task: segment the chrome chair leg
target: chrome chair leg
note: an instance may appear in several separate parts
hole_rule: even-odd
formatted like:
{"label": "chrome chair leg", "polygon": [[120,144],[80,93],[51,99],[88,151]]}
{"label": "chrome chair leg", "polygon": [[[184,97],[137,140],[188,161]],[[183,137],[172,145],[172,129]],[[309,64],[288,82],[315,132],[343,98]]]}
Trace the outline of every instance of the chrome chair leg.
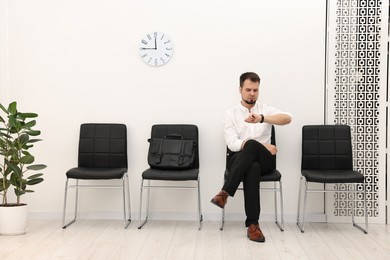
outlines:
{"label": "chrome chair leg", "polygon": [[220,230],[223,230],[224,226],[225,218],[225,208],[222,208],[221,211],[221,219],[220,226]]}
{"label": "chrome chair leg", "polygon": [[148,219],[149,214],[150,196],[150,180],[148,180],[148,186],[146,186],[148,190],[147,194],[146,209],[146,214],[145,219],[142,223],[141,220],[142,213],[141,215],[142,209],[142,195],[144,187],[144,179],[142,179],[141,186],[140,204],[139,219],[139,224],[138,229],[141,229],[146,223]]}
{"label": "chrome chair leg", "polygon": [[[304,177],[302,175],[301,179],[299,195],[298,206],[298,211],[297,224],[300,229],[302,233],[304,233],[305,227],[305,216],[306,210],[307,194],[308,184],[306,180],[303,180]],[[303,204],[302,217],[300,217],[301,210],[300,209],[301,195],[301,188],[304,183],[305,187],[305,188],[303,192],[304,199]],[[303,220],[300,222],[301,218]]]}
{"label": "chrome chair leg", "polygon": [[[354,207],[351,209],[353,210],[352,214],[352,218],[353,226],[355,227],[366,234],[368,233],[368,219],[367,208],[366,191],[366,184],[364,181],[363,186],[364,206],[365,224],[365,228],[362,227],[355,222],[354,215]],[[356,200],[357,186],[357,185],[358,184],[355,184],[354,197],[354,202],[352,203],[353,205]]]}
{"label": "chrome chair leg", "polygon": [[197,188],[198,192],[198,216],[199,228],[197,229],[201,230],[202,226],[203,217],[202,215],[201,208],[201,204],[200,187],[200,181],[199,176],[197,182],[198,182],[197,186],[198,184],[198,190]]}
{"label": "chrome chair leg", "polygon": [[[127,174],[124,174],[122,181],[123,202],[123,206],[124,222],[124,227],[126,230],[131,221],[131,212],[130,199],[130,195],[128,183],[128,178]],[[127,204],[126,201],[126,196],[127,198]],[[126,216],[129,215],[129,217]],[[126,209],[127,206],[127,211]]]}
{"label": "chrome chair leg", "polygon": [[284,218],[283,201],[282,184],[281,180],[280,182],[279,180],[280,203],[280,223],[279,221],[277,209],[277,200],[276,181],[274,184],[275,190],[274,194],[275,202],[275,222],[281,231],[284,231]]}
{"label": "chrome chair leg", "polygon": [[142,223],[142,209],[143,193],[143,189],[144,179],[142,179],[141,182],[140,196],[139,213],[139,224],[138,229],[141,229],[143,226],[147,221],[147,216],[146,218]]}
{"label": "chrome chair leg", "polygon": [[300,207],[301,201],[302,185],[302,180],[303,176],[302,178],[301,176],[299,184],[298,200],[297,213],[297,217],[296,224],[297,224],[299,228],[300,226],[300,211],[301,211]]}
{"label": "chrome chair leg", "polygon": [[78,203],[78,186],[79,180],[76,180],[76,184],[75,187],[76,191],[75,200],[75,204],[74,217],[72,220],[65,224],[66,213],[67,201],[68,185],[69,179],[67,178],[65,186],[64,205],[63,209],[62,226],[63,230],[75,222],[77,217]]}

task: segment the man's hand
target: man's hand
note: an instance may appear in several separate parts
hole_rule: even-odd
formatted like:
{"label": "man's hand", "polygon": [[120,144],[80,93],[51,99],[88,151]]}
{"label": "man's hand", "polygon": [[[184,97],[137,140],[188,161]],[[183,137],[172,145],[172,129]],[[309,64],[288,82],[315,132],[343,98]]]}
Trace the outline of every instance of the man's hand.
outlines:
{"label": "man's hand", "polygon": [[268,149],[266,150],[269,150],[272,155],[275,155],[277,153],[277,149],[275,145],[270,144],[266,143],[262,144]]}
{"label": "man's hand", "polygon": [[261,121],[262,117],[258,114],[254,113],[251,113],[245,120],[245,122],[250,123],[259,123]]}

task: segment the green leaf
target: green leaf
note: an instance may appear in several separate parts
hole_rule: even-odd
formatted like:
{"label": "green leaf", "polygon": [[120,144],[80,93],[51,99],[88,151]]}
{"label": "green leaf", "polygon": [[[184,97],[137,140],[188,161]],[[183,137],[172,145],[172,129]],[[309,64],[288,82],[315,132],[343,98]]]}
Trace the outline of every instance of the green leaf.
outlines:
{"label": "green leaf", "polygon": [[28,151],[24,150],[23,149],[22,154],[27,155],[31,155]]}
{"label": "green leaf", "polygon": [[32,179],[37,178],[43,175],[42,173],[37,173],[39,174],[35,174],[28,177],[27,179]]}
{"label": "green leaf", "polygon": [[33,118],[38,117],[38,114],[36,113],[19,113],[20,116],[24,118]]}
{"label": "green leaf", "polygon": [[4,191],[4,179],[5,181],[5,189],[8,189],[10,187],[11,183],[6,179],[2,178],[1,180],[0,178],[0,191]]}
{"label": "green leaf", "polygon": [[35,185],[40,183],[45,179],[41,178],[34,178],[36,179],[32,179],[27,181],[27,185]]}
{"label": "green leaf", "polygon": [[10,115],[9,118],[9,125],[10,129],[9,129],[11,133],[19,133],[22,128],[20,122],[16,119],[14,115]]}
{"label": "green leaf", "polygon": [[31,139],[26,143],[35,143],[43,140],[41,139]]}
{"label": "green leaf", "polygon": [[16,187],[19,187],[19,178],[14,172],[11,176],[10,181],[9,179],[10,184],[11,184]]}
{"label": "green leaf", "polygon": [[47,166],[43,164],[34,164],[36,165],[31,165],[27,166],[27,169],[32,170],[36,170],[34,171],[38,170],[41,170],[46,168]]}
{"label": "green leaf", "polygon": [[31,155],[26,155],[20,158],[20,163],[25,164],[30,164],[34,162],[34,157]]}
{"label": "green leaf", "polygon": [[8,108],[8,112],[11,114],[13,114],[13,115],[17,113],[17,102],[15,101],[11,103],[10,103]]}
{"label": "green leaf", "polygon": [[31,121],[26,123],[22,126],[24,130],[25,129],[30,129],[36,125],[36,121],[34,120]]}
{"label": "green leaf", "polygon": [[6,161],[6,163],[10,170],[12,170],[12,172],[17,173],[19,175],[20,175],[22,171],[21,170],[18,165],[16,165],[10,162]]}
{"label": "green leaf", "polygon": [[21,135],[20,135],[18,139],[21,144],[24,144],[28,142],[29,140],[29,135],[27,134],[23,134]]}
{"label": "green leaf", "polygon": [[41,131],[37,130],[28,130],[30,131],[26,131],[26,133],[32,136],[37,136],[41,134]]}
{"label": "green leaf", "polygon": [[33,145],[28,145],[26,144],[21,147],[26,150],[27,150],[33,147]]}
{"label": "green leaf", "polygon": [[20,196],[26,193],[24,190],[20,190],[15,188],[14,190],[16,195],[16,196]]}

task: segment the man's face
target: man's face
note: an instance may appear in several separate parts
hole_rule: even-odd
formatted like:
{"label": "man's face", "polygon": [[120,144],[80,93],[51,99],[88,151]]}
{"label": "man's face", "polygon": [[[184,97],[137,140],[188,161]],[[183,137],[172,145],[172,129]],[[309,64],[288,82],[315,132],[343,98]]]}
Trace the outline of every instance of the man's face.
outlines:
{"label": "man's face", "polygon": [[243,86],[239,88],[242,99],[245,103],[251,105],[251,104],[255,104],[258,98],[259,88],[259,83],[257,82],[253,82],[248,79],[247,78],[244,82]]}

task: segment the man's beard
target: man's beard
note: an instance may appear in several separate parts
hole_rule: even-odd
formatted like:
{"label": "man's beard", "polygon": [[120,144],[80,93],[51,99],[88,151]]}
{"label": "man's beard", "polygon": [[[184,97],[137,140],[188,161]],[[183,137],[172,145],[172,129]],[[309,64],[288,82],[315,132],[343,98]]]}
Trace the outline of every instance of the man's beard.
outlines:
{"label": "man's beard", "polygon": [[252,105],[256,103],[256,100],[248,100],[242,99],[246,104],[251,105]]}

